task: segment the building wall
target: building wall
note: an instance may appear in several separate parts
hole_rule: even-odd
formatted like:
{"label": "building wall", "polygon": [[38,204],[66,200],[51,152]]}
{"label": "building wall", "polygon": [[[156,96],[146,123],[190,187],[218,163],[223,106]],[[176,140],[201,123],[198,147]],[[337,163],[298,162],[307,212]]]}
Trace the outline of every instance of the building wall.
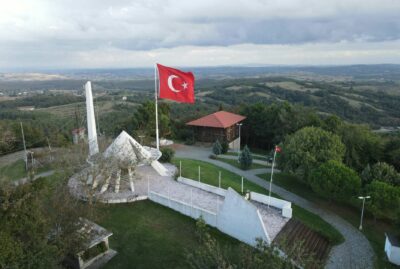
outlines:
{"label": "building wall", "polygon": [[205,142],[214,142],[218,139],[221,142],[225,140],[229,142],[231,142],[236,139],[239,135],[238,133],[239,128],[236,124],[231,126],[224,129],[222,128],[205,127],[197,126],[193,127],[194,132],[196,141]]}

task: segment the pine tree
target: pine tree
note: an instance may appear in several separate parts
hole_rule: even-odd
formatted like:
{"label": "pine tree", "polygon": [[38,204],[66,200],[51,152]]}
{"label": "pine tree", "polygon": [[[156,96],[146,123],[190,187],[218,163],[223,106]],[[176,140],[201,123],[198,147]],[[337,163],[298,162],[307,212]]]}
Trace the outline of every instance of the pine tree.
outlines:
{"label": "pine tree", "polygon": [[227,140],[225,139],[224,139],[221,145],[222,150],[221,151],[222,154],[226,154],[228,152],[229,148],[229,144]]}
{"label": "pine tree", "polygon": [[249,149],[246,145],[242,151],[241,152],[239,158],[239,162],[242,169],[246,170],[250,168],[252,164],[252,155]]}
{"label": "pine tree", "polygon": [[217,139],[215,143],[213,145],[212,150],[215,155],[218,155],[222,153],[222,147],[218,139]]}

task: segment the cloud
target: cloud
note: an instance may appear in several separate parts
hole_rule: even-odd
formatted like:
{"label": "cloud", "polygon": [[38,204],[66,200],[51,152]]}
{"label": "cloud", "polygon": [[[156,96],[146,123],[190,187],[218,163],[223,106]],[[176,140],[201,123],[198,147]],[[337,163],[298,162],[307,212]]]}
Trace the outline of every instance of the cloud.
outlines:
{"label": "cloud", "polygon": [[[119,54],[136,55],[142,59],[161,51],[177,52],[177,48],[194,48],[203,52],[218,50],[235,51],[243,45],[255,47],[254,53],[264,53],[263,48],[286,48],[288,54],[294,48],[304,48],[315,45],[321,47],[343,43],[374,47],[373,43],[382,43],[378,51],[383,50],[387,44],[396,43],[400,38],[400,1],[390,0],[341,0],[331,1],[309,0],[200,0],[193,1],[175,0],[143,0],[127,1],[89,0],[74,2],[63,0],[54,1],[42,0],[4,0],[0,13],[0,63],[1,67],[35,65],[35,61],[38,66],[79,65],[86,61],[76,57],[107,52],[102,61],[92,58],[93,62],[99,62],[100,67],[118,65]],[[374,61],[383,62],[386,58],[379,59],[375,56]],[[263,60],[267,55],[253,55]],[[293,55],[293,64],[298,60],[299,56]],[[242,58],[241,63],[249,62],[247,58]],[[213,55],[213,59],[223,59]],[[358,48],[352,48],[354,54]],[[321,62],[316,58],[314,63]],[[362,59],[372,59],[368,56]]]}

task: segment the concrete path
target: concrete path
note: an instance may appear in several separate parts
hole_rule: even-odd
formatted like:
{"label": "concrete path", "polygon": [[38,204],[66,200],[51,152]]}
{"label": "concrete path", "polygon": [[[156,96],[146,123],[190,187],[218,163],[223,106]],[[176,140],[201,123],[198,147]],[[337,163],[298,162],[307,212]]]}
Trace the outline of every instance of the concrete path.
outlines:
{"label": "concrete path", "polygon": [[[6,155],[0,156],[0,167],[6,166],[12,164],[17,161],[19,160],[23,160],[24,158],[24,150],[12,153]],[[40,151],[42,150],[45,151],[49,149],[46,147],[40,147],[36,148],[31,148],[26,150],[36,151]]]}
{"label": "concrete path", "polygon": [[[253,159],[253,163],[259,164],[267,166],[271,166],[271,164],[269,162],[256,159]],[[218,155],[218,158],[227,159],[239,160],[237,156],[227,155]]]}
{"label": "concrete path", "polygon": [[[43,177],[47,177],[52,175],[56,172],[54,170],[50,170],[50,171],[43,172],[35,175],[32,181],[34,181],[39,178]],[[28,177],[24,177],[26,178],[23,178],[13,181],[13,184],[16,186],[27,183],[30,179]]]}
{"label": "concrete path", "polygon": [[[331,252],[325,268],[332,269],[366,269],[373,268],[374,254],[372,247],[366,237],[353,226],[349,223],[334,213],[322,209],[317,205],[272,183],[272,191],[285,199],[294,203],[299,206],[316,214],[336,228],[345,238],[345,242],[333,248]],[[214,164],[246,178],[254,183],[267,189],[269,188],[269,183],[255,175],[260,171],[249,170],[244,171],[223,162],[209,158],[211,148],[206,148],[181,145],[176,150],[176,157],[199,160]],[[268,173],[268,168],[264,171]]]}

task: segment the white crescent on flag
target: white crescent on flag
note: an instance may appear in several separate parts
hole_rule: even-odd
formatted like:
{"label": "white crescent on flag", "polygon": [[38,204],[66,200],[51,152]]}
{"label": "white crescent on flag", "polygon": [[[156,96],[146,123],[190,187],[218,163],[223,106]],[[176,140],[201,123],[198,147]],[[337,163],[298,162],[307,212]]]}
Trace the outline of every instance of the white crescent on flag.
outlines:
{"label": "white crescent on flag", "polygon": [[178,78],[178,76],[174,75],[170,75],[168,78],[167,84],[168,82],[168,87],[169,87],[171,91],[178,93],[182,91],[180,90],[176,90],[173,85],[172,82],[174,78]]}

